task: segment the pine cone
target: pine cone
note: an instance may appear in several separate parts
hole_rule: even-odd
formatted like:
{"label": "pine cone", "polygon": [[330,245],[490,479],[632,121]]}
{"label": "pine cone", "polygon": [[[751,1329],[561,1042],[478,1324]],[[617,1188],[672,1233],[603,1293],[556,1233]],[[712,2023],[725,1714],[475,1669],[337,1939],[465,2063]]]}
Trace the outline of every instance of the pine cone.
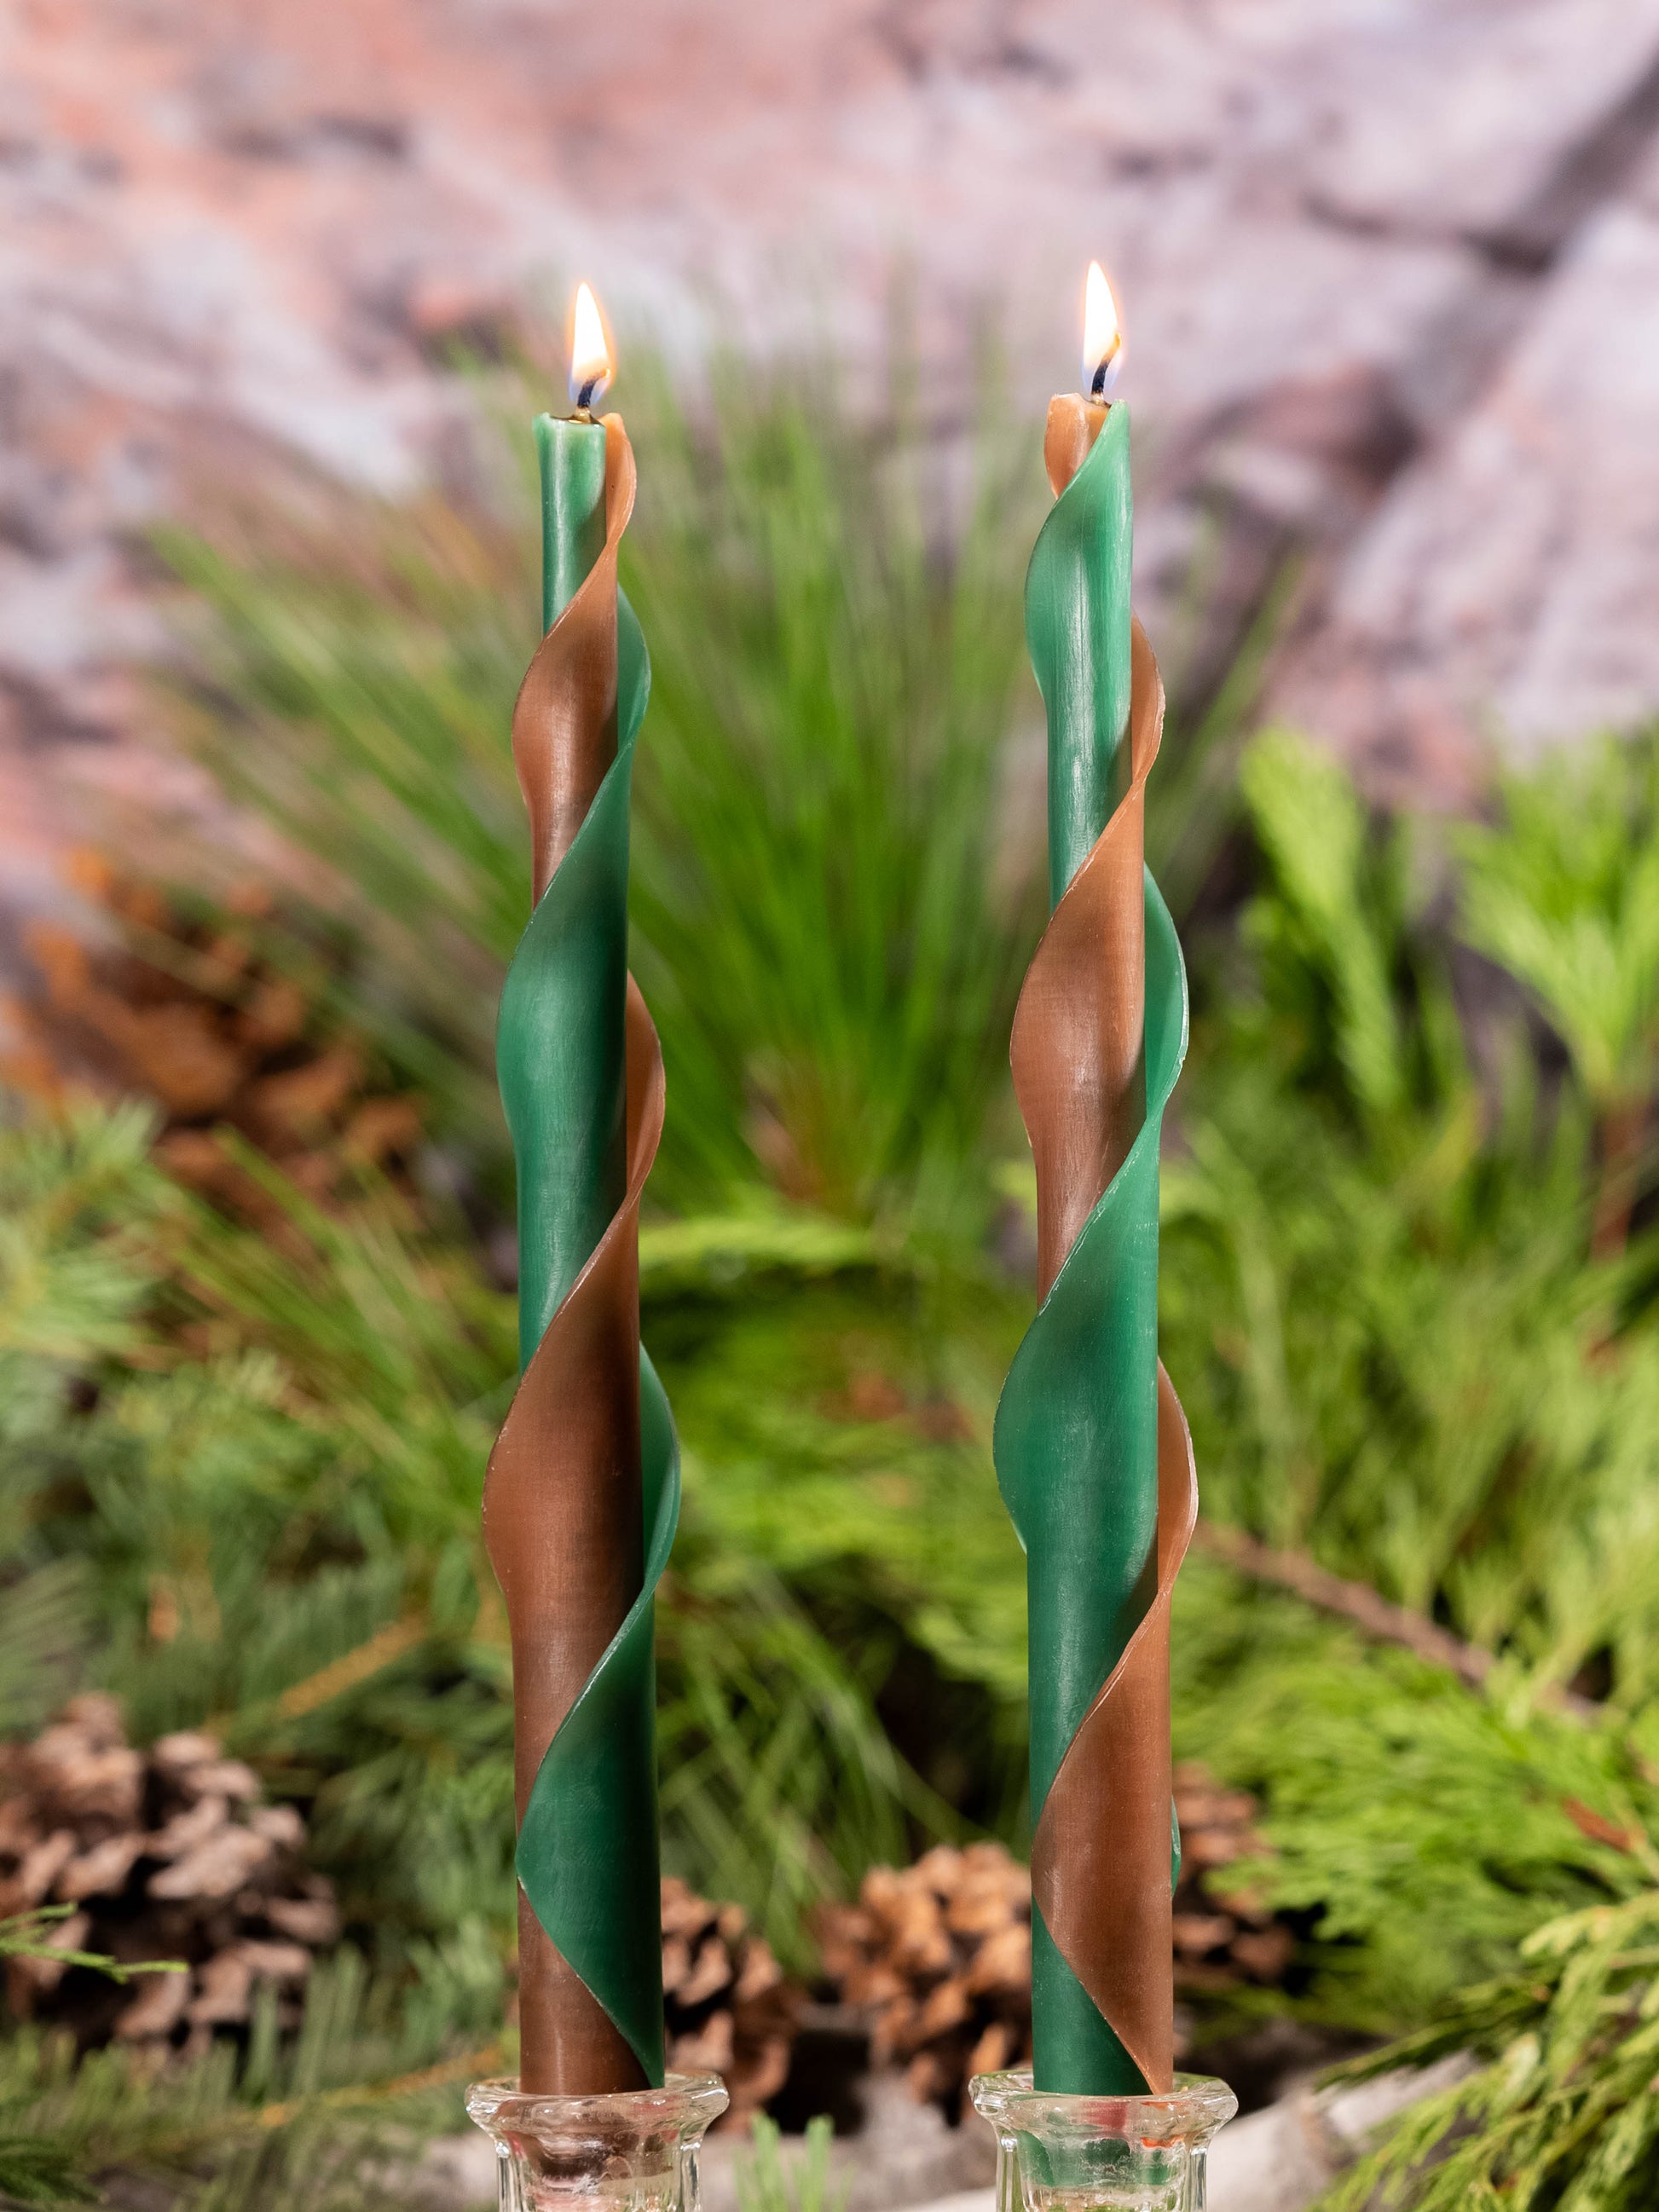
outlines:
{"label": "pine cone", "polygon": [[969,2076],[1027,2062],[1030,2048],[1030,1895],[1029,1873],[998,1844],[980,1843],[961,1850],[939,1845],[906,1871],[879,1866],[866,1874],[857,1905],[825,1906],[817,1922],[823,1968],[841,2001],[872,2016],[872,2051],[876,2063],[902,2065],[913,2095],[940,2105],[952,2120],[959,2118]]}
{"label": "pine cone", "polygon": [[278,2021],[292,2026],[314,1953],[338,1939],[338,1918],[329,1881],[304,1866],[305,1824],[290,1806],[263,1804],[259,1778],[204,1732],[175,1733],[142,1753],[127,1745],[118,1706],[112,1698],[88,1694],[72,1700],[60,1720],[30,1743],[0,1745],[0,1917],[55,1902],[77,1908],[52,1929],[54,1949],[93,1951],[129,1965],[157,1959],[182,1960],[189,1972],[140,1976],[126,1984],[47,1958],[9,1960],[5,1994],[12,2013],[69,2026],[82,2050],[112,2040],[155,2048],[204,2049],[216,2031],[243,2028],[261,1983],[278,1991]]}
{"label": "pine cone", "polygon": [[149,1097],[161,1115],[161,1155],[178,1178],[255,1222],[281,1231],[281,1211],[211,1133],[222,1123],[235,1127],[312,1197],[325,1203],[362,1164],[397,1167],[420,1139],[419,1105],[409,1095],[374,1095],[359,1056],[348,1043],[318,1036],[313,1010],[295,982],[260,961],[252,933],[261,909],[258,893],[245,898],[246,913],[209,926],[190,923],[149,884],[121,876],[97,854],[82,852],[74,858],[75,884],[111,918],[118,942],[94,946],[58,924],[36,921],[27,935],[40,986],[11,1012],[21,1039],[0,1062],[0,1076],[23,1090],[55,1098],[76,1083]]}
{"label": "pine cone", "polygon": [[749,1929],[746,1913],[735,1904],[717,1905],[698,1896],[678,1878],[668,1877],[661,1884],[664,1985],[670,2067],[679,2071],[711,2069],[721,2074],[732,2101],[720,2125],[739,2130],[778,2093],[787,2074],[801,2006],[801,1992],[787,1981],[766,1941]]}
{"label": "pine cone", "polygon": [[1174,1790],[1182,1839],[1181,1872],[1174,1901],[1173,1932],[1176,1990],[1196,1996],[1237,1987],[1240,1984],[1281,1984],[1296,1950],[1296,1936],[1245,1887],[1228,1882],[1224,1870],[1238,1860],[1267,1856],[1270,1848],[1252,1826],[1259,1808],[1249,1792],[1223,1790],[1200,1763],[1184,1763],[1175,1769]]}
{"label": "pine cone", "polygon": [[[1000,1845],[985,1842],[962,1850],[937,1847],[908,1870],[876,1867],[865,1875],[857,1905],[823,1907],[817,1923],[823,1974],[841,2001],[870,2015],[874,2061],[902,2066],[913,2094],[959,2118],[967,2081],[973,2075],[1029,2063],[1030,2052],[1030,1896],[1029,1874]],[[1223,1791],[1200,1765],[1176,1769],[1174,1793],[1184,1847],[1172,1923],[1176,1990],[1194,1995],[1282,1981],[1297,1948],[1293,1931],[1244,1889],[1226,1885],[1224,1869],[1268,1849],[1252,1825],[1258,1807],[1249,1793]]]}

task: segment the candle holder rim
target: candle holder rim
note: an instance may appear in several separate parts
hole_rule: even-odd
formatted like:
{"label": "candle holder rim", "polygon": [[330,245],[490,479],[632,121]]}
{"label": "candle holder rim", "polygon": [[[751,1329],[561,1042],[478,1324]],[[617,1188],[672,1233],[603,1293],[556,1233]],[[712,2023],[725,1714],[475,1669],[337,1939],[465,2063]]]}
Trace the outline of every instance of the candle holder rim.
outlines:
{"label": "candle holder rim", "polygon": [[466,2090],[465,2106],[470,2118],[486,2132],[495,2133],[504,2127],[532,2136],[542,2130],[565,2131],[586,2121],[631,2124],[644,2130],[653,2125],[677,2124],[682,2133],[702,2131],[726,2109],[730,2097],[720,2077],[712,2071],[669,2072],[660,2087],[587,2094],[562,2095],[521,2092],[518,2076],[495,2077],[473,2083]]}
{"label": "candle holder rim", "polygon": [[969,2086],[974,2108],[994,2125],[1040,2134],[1046,2124],[1079,2126],[1105,2134],[1167,2140],[1201,2134],[1207,2138],[1237,2114],[1239,2102],[1231,2088],[1218,2077],[1176,2073],[1170,2091],[1127,2095],[1036,2090],[1030,2067],[974,2076]]}

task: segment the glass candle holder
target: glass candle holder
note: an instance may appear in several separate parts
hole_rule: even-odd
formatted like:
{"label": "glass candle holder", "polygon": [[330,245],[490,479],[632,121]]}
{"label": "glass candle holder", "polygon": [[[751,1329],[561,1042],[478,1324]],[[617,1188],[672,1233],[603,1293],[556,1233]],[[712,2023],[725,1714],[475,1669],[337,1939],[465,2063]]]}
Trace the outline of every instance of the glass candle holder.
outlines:
{"label": "glass candle holder", "polygon": [[500,2212],[699,2212],[699,2149],[704,2133],[730,2101],[720,2079],[712,2073],[668,2074],[664,2087],[587,2097],[522,2095],[515,2078],[480,2082],[470,2087],[466,2101],[469,2115],[495,2142]]}
{"label": "glass candle holder", "polygon": [[1206,2150],[1215,2134],[1237,2110],[1237,2100],[1224,2081],[1179,2074],[1168,2094],[1117,2097],[1037,2093],[1029,2069],[975,2076],[969,2088],[975,2107],[994,2128],[998,2139],[997,2212],[1205,2212]]}

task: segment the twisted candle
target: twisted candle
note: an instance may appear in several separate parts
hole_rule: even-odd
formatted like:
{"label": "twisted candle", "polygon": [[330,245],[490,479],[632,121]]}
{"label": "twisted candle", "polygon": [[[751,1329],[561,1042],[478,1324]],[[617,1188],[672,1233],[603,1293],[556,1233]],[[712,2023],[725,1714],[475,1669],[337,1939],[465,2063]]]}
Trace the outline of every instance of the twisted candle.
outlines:
{"label": "twisted candle", "polygon": [[[617,548],[634,503],[635,460],[619,416],[604,419],[602,530],[571,518],[574,558],[548,562],[548,628],[525,677],[512,722],[515,764],[531,817],[535,907],[505,981],[497,1039],[498,1076],[518,1164],[522,1377],[489,1462],[484,1498],[485,1541],[507,1603],[514,1661],[522,2088],[535,2094],[599,2094],[662,2083],[664,2062],[653,1711],[653,1596],[671,1548],[679,1506],[678,1453],[665,1397],[638,1340],[637,1211],[662,1127],[665,1080],[656,1033],[625,964],[630,770],[650,678],[642,635],[617,581]],[[575,450],[553,490],[579,498],[584,466]]]}
{"label": "twisted candle", "polygon": [[1172,921],[1144,864],[1144,789],[1161,737],[1164,697],[1153,654],[1128,612],[1127,411],[1071,397],[1052,405],[1045,454],[1056,500],[1034,549],[1026,588],[1027,637],[1049,721],[1051,915],[1016,1010],[1011,1060],[1037,1176],[1040,1311],[1016,1353],[998,1411],[994,1443],[1000,1488],[1028,1554],[1030,1651],[1034,2069],[1038,2088],[1079,2094],[1167,2091],[1173,2080],[1169,1610],[1171,1586],[1196,1515],[1196,1490],[1187,1425],[1157,1356],[1158,1146],[1163,1111],[1186,1051],[1185,975]]}

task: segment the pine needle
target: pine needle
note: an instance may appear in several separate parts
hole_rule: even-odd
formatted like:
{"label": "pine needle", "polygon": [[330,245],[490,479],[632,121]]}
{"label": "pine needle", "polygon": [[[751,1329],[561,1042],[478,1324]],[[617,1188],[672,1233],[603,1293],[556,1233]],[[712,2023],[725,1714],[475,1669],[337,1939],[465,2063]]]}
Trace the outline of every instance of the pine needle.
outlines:
{"label": "pine needle", "polygon": [[1621,1905],[1602,1905],[1545,1923],[1524,1942],[1517,1971],[1459,1994],[1433,2024],[1340,2075],[1347,2079],[1395,2066],[1425,2064],[1448,2051],[1478,2051],[1487,2063],[1452,2086],[1410,2106],[1382,2142],[1322,2199],[1322,2211],[1467,2212],[1470,2206],[1513,2212],[1647,2212],[1659,2191],[1659,1889],[1650,1889]]}

